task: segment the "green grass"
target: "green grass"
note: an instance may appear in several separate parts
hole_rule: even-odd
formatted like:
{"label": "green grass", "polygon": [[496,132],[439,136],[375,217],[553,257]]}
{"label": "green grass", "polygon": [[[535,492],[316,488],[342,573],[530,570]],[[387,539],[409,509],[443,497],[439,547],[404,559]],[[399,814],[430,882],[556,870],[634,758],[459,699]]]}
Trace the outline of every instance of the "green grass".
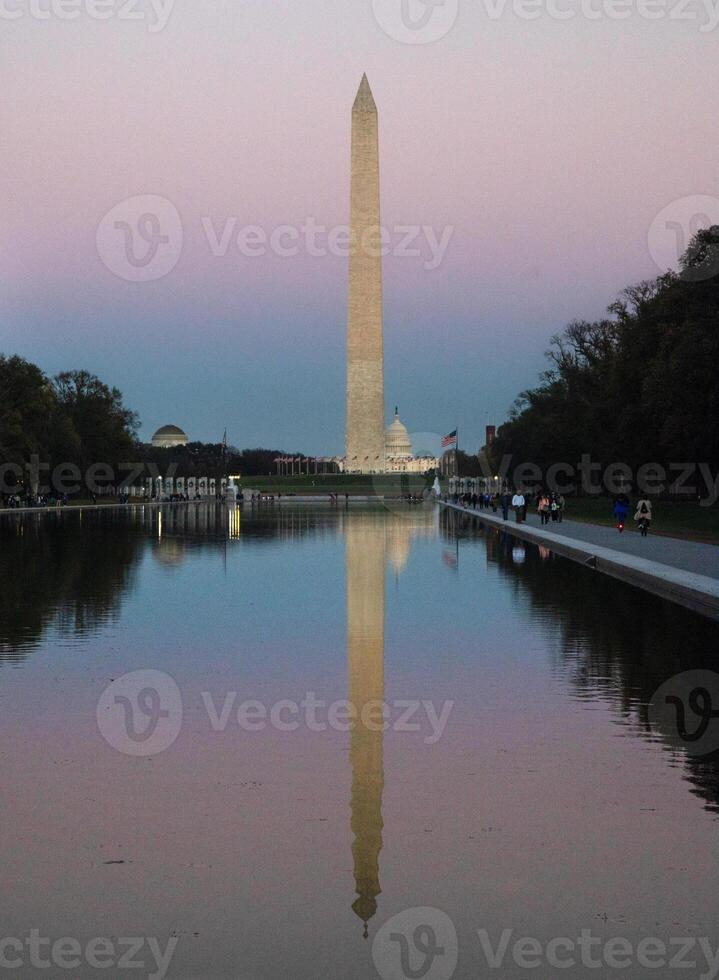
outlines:
{"label": "green grass", "polygon": [[289,476],[285,477],[269,476],[243,476],[241,486],[270,493],[326,496],[330,493],[364,495],[387,495],[398,496],[409,493],[420,494],[424,489],[432,484],[433,480],[417,474],[384,474],[375,476],[330,474],[332,475]]}
{"label": "green grass", "polygon": [[[693,502],[658,501],[652,500],[653,519],[651,533],[719,544],[719,503],[709,507],[702,507]],[[566,498],[566,519],[608,526],[613,525],[612,502],[608,497],[599,498]],[[631,509],[627,528],[633,528],[634,509]]]}

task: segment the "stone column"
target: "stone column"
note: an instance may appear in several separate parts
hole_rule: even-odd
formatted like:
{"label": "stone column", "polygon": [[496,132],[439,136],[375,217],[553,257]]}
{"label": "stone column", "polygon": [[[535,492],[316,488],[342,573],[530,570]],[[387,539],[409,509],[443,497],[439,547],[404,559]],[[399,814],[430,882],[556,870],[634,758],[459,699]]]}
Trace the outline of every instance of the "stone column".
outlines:
{"label": "stone column", "polygon": [[378,127],[377,110],[367,78],[364,74],[352,110],[349,285],[347,349],[347,393],[346,450],[349,469],[364,472],[385,470],[384,388],[383,383],[383,331]]}

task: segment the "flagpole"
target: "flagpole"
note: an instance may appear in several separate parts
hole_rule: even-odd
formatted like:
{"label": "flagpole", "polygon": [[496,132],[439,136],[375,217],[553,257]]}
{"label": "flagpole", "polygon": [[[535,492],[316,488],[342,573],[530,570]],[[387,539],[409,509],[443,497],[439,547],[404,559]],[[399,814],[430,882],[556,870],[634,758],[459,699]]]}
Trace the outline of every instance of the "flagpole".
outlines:
{"label": "flagpole", "polygon": [[223,472],[223,476],[225,480],[225,485],[226,487],[228,482],[227,451],[227,431],[225,427],[223,437],[222,453],[223,467],[222,465]]}

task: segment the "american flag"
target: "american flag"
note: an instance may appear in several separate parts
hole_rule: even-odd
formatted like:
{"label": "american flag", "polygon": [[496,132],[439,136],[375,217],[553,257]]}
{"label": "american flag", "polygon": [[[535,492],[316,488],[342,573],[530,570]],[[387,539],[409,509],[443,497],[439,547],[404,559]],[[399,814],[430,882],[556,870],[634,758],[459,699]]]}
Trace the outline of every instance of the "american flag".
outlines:
{"label": "american flag", "polygon": [[450,433],[442,438],[441,444],[443,448],[444,447],[454,444],[457,440],[457,430],[455,429]]}

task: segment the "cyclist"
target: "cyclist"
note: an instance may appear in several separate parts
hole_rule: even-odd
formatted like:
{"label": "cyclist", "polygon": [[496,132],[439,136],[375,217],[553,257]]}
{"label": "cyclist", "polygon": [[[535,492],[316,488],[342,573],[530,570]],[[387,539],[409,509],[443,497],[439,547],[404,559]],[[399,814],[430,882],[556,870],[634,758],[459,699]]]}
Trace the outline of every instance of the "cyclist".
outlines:
{"label": "cyclist", "polygon": [[616,500],[614,504],[613,512],[619,532],[622,533],[624,529],[625,524],[630,508],[629,500],[625,494],[621,494]]}

